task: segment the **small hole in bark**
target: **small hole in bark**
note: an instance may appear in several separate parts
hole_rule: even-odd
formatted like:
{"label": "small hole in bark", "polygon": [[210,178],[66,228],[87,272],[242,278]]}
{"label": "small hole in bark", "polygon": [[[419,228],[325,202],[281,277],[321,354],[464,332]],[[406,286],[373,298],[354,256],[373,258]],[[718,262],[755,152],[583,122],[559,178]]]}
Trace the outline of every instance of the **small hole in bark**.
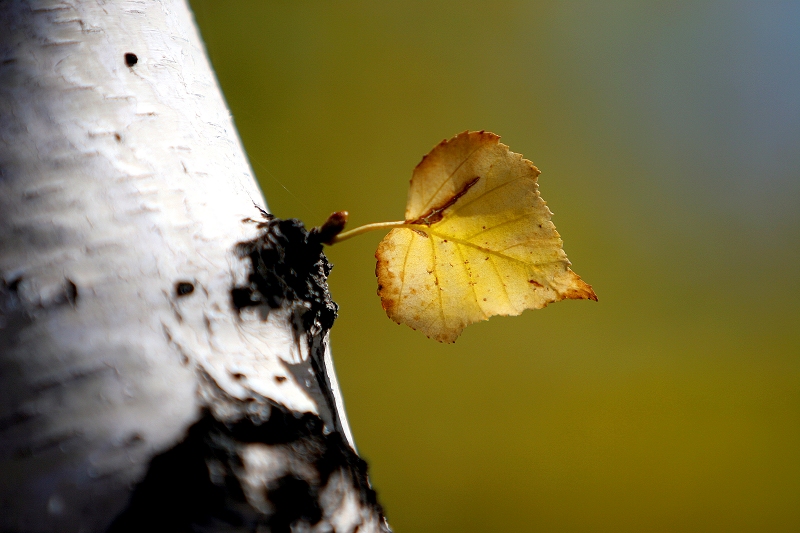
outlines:
{"label": "small hole in bark", "polygon": [[194,291],[194,285],[189,282],[177,282],[176,285],[176,293],[179,297],[184,296],[190,294]]}
{"label": "small hole in bark", "polygon": [[114,136],[115,140],[119,142],[122,140],[121,135],[119,133],[115,133]]}
{"label": "small hole in bark", "polygon": [[20,276],[15,278],[8,282],[5,282],[5,280],[3,280],[7,288],[11,291],[16,292],[19,290],[19,286],[22,281],[22,277]]}
{"label": "small hole in bark", "polygon": [[241,380],[245,378],[245,375],[237,372],[238,373],[232,373],[231,376],[236,380]]}
{"label": "small hole in bark", "polygon": [[284,376],[275,376],[275,381],[279,383],[285,382],[287,378]]}
{"label": "small hole in bark", "polygon": [[138,444],[144,442],[144,439],[140,434],[136,433],[132,433],[126,440],[125,445],[129,446]]}
{"label": "small hole in bark", "polygon": [[75,307],[78,296],[78,289],[76,285],[72,280],[66,279],[65,294],[68,302]]}
{"label": "small hole in bark", "polygon": [[126,53],[124,57],[125,58],[125,62],[128,67],[132,67],[137,64],[138,60],[138,57],[133,53]]}

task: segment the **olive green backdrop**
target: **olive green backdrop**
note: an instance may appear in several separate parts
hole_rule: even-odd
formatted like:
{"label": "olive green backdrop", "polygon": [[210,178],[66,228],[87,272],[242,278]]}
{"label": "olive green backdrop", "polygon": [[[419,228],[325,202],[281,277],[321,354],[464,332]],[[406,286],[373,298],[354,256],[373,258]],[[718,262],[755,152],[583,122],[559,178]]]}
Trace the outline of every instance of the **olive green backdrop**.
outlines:
{"label": "olive green backdrop", "polygon": [[382,234],[369,234],[327,250],[335,266],[329,283],[341,313],[332,334],[334,355],[357,445],[370,464],[373,482],[396,532],[605,531],[798,531],[800,523],[800,2],[683,2],[345,1],[218,2],[195,0],[192,4],[221,84],[272,212],[317,226],[334,210],[350,210],[351,225],[402,218],[411,169],[435,143],[466,129],[494,131],[543,170],[539,182],[575,270],[596,289],[600,302],[570,301],[469,327],[455,345],[441,345],[387,319],[376,295],[373,254]]}

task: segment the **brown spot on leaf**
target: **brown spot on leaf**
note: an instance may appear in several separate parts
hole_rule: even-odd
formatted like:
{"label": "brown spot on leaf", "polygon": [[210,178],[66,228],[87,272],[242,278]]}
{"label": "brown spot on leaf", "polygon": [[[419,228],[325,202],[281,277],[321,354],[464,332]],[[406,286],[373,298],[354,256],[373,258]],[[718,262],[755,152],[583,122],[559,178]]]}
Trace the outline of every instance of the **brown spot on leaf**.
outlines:
{"label": "brown spot on leaf", "polygon": [[587,299],[595,301],[599,301],[591,286],[580,279],[578,275],[571,271],[569,272],[573,277],[573,286],[566,290],[563,294],[565,299]]}

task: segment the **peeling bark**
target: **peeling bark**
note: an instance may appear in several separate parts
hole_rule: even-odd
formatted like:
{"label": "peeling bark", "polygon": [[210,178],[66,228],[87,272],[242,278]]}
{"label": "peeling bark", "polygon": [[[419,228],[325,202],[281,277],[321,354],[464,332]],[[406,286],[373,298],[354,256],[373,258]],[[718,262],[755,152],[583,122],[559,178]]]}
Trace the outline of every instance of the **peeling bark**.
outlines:
{"label": "peeling bark", "polygon": [[161,528],[213,531],[389,531],[366,476],[366,464],[355,454],[330,356],[328,337],[336,312],[325,282],[330,269],[317,238],[298,222],[272,219],[257,186],[184,1],[150,2],[0,1],[0,531],[121,531]]}

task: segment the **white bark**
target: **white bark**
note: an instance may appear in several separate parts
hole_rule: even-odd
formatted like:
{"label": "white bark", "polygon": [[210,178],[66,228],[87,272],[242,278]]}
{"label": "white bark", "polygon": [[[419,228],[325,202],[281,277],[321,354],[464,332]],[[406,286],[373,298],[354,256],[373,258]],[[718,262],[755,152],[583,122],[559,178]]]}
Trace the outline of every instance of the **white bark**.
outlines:
{"label": "white bark", "polygon": [[[320,419],[326,434],[339,432],[352,442],[341,405],[330,405],[330,391],[338,392],[327,349],[327,331],[304,331],[296,322],[306,303],[286,300],[276,310],[263,305],[234,309],[231,288],[248,284],[249,261],[236,255],[236,245],[259,236],[257,205],[266,208],[209,65],[190,14],[183,0],[111,2],[93,1],[0,1],[0,320],[0,530],[105,530],[127,505],[134,485],[144,479],[153,457],[175,446],[207,411],[221,424],[236,424],[248,416],[249,404],[269,409]],[[312,483],[314,476],[287,468],[286,449],[272,444],[242,444],[240,481],[249,505],[267,517],[275,510],[264,496],[271,480],[289,472]],[[319,489],[323,517],[314,530],[343,531],[367,531],[383,527],[379,510],[356,505],[353,494],[340,493],[348,473],[342,470]],[[312,360],[328,353],[322,384],[314,377]]]}

